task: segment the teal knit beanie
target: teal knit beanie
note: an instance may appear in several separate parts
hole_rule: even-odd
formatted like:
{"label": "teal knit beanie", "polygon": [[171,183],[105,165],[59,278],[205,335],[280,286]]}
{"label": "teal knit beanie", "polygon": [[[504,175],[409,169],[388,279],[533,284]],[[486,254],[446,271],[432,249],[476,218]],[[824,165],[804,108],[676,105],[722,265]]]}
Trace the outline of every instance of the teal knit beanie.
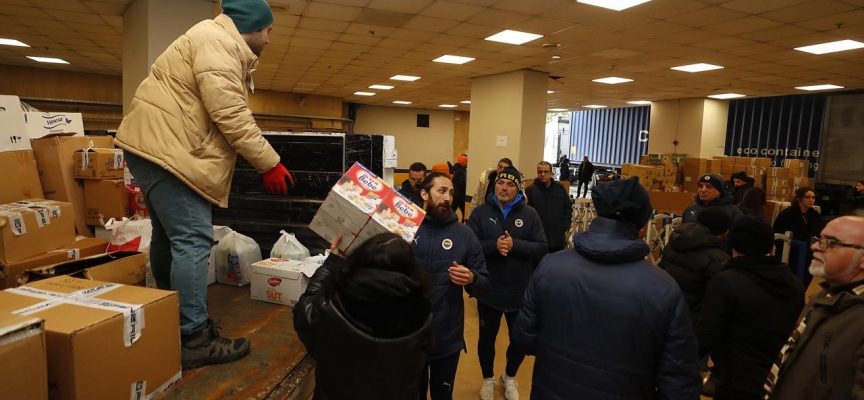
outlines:
{"label": "teal knit beanie", "polygon": [[266,0],[222,0],[221,3],[223,13],[231,18],[240,33],[245,33],[258,31],[269,26],[274,22],[274,18],[271,9]]}

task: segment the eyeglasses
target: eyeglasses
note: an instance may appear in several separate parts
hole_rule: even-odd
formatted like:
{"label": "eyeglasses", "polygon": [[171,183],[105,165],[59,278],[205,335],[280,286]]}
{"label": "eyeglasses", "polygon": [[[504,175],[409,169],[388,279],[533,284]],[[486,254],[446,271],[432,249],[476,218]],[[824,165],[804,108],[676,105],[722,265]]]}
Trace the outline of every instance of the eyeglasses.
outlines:
{"label": "eyeglasses", "polygon": [[810,240],[811,245],[818,242],[819,243],[818,248],[820,251],[824,251],[833,246],[837,246],[857,249],[860,250],[864,250],[864,245],[857,245],[845,243],[838,241],[826,238],[816,237],[818,236],[812,236]]}
{"label": "eyeglasses", "polygon": [[537,173],[538,175],[551,174],[551,171],[541,170],[537,170]]}

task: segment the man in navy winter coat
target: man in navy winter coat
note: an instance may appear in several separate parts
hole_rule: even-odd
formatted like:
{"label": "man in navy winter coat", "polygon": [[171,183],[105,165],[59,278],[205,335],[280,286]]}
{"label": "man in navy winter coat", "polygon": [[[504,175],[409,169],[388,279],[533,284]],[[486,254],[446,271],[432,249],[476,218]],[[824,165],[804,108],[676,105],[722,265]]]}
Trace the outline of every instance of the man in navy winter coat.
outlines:
{"label": "man in navy winter coat", "polygon": [[414,239],[414,249],[419,265],[429,273],[433,285],[431,302],[434,319],[435,342],[427,355],[427,364],[421,381],[419,397],[425,399],[428,390],[432,400],[451,400],[460,353],[466,349],[464,338],[464,304],[462,288],[471,295],[479,294],[486,287],[488,276],[482,250],[476,238],[468,227],[459,223],[451,207],[454,187],[451,180],[441,172],[432,172],[422,181],[420,193],[427,214]]}
{"label": "man in navy winter coat", "polygon": [[515,341],[536,355],[531,400],[672,399],[699,400],[701,381],[697,342],[692,327],[686,302],[675,281],[665,272],[645,260],[650,248],[642,238],[652,211],[648,194],[635,177],[608,182],[592,189],[592,197],[598,214],[587,231],[574,236],[574,248],[546,256],[538,266],[526,291],[513,336]]}
{"label": "man in navy winter coat", "polygon": [[[512,327],[518,313],[524,293],[532,274],[532,259],[541,257],[546,254],[548,246],[540,217],[532,207],[528,206],[521,192],[521,174],[513,167],[508,167],[496,176],[494,191],[481,206],[472,211],[467,223],[481,244],[490,276],[490,282],[484,293],[478,295],[479,338],[478,343],[478,355],[484,380],[480,392],[480,400],[494,400],[495,381],[493,369],[495,353],[495,342],[499,329],[502,316],[506,317],[508,327]],[[506,353],[507,364],[505,374],[499,377],[507,400],[518,400],[519,396],[516,386],[515,375],[525,356],[525,350],[511,342]]]}

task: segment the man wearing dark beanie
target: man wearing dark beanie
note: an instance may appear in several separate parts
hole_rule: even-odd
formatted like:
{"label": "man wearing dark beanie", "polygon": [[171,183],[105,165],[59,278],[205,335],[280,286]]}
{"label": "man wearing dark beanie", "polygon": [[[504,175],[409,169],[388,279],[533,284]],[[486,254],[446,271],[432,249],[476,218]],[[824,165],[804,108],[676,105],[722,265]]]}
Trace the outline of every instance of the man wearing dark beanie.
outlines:
{"label": "man wearing dark beanie", "polygon": [[251,350],[247,338],[229,339],[220,337],[217,327],[207,316],[207,282],[208,262],[213,240],[212,205],[226,208],[237,156],[242,155],[261,175],[265,189],[273,194],[286,195],[294,179],[280,161],[280,157],[263,136],[247,105],[249,91],[255,90],[250,74],[257,68],[258,58],[269,41],[273,15],[265,0],[222,0],[223,13],[215,18],[198,23],[177,39],[155,60],[148,75],[139,86],[116,135],[115,145],[124,150],[129,170],[141,186],[153,226],[153,238],[150,255],[153,273],[158,289],[178,291],[180,304],[181,362],[184,370],[211,364],[231,362],[245,356]]}
{"label": "man wearing dark beanie", "polygon": [[640,185],[637,177],[611,181],[592,189],[592,197],[597,213],[588,230],[574,235],[574,248],[548,255],[540,262],[526,291],[512,337],[536,356],[534,369],[531,399],[661,398],[673,400],[698,399],[701,386],[698,348],[684,297],[672,277],[646,260],[650,250],[643,237],[653,210],[646,190]]}
{"label": "man wearing dark beanie", "polygon": [[773,256],[774,238],[773,229],[762,221],[752,216],[744,216],[734,223],[728,235],[733,257],[722,271],[716,274],[709,282],[695,328],[699,341],[700,355],[711,353],[721,377],[716,387],[715,400],[733,399],[738,400],[762,399],[765,393],[763,387],[764,379],[790,333],[794,329],[800,311],[804,305],[804,288],[790,270]]}
{"label": "man wearing dark beanie", "polygon": [[710,207],[716,207],[721,209],[727,213],[731,219],[733,223],[743,215],[742,211],[733,204],[733,198],[730,193],[725,191],[723,177],[715,173],[708,173],[700,177],[698,181],[698,188],[697,192],[694,196],[694,203],[686,208],[682,218],[682,222],[697,222],[697,215],[703,210]]}

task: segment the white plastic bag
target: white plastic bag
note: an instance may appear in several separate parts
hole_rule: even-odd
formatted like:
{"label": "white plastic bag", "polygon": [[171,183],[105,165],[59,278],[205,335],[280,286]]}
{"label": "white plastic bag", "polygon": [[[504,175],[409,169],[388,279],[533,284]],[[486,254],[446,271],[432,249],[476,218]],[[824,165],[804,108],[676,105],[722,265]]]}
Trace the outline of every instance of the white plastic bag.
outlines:
{"label": "white plastic bag", "polygon": [[238,233],[232,230],[222,238],[213,250],[216,254],[216,278],[219,283],[240,286],[244,286],[250,284],[251,274],[251,264],[262,260],[260,248],[258,244],[252,239],[247,236]]}
{"label": "white plastic bag", "polygon": [[307,263],[312,263],[322,265],[330,254],[330,250],[326,250],[324,254],[318,254],[318,255],[305,258],[303,261]]}
{"label": "white plastic bag", "polygon": [[143,218],[137,216],[130,218],[124,217],[120,222],[112,218],[105,224],[104,228],[111,231],[111,237],[106,252],[121,251],[138,251],[146,254],[145,279],[146,287],[151,288],[156,288],[156,282],[152,275],[151,266],[149,255],[152,232],[152,225],[150,219]]}
{"label": "white plastic bag", "polygon": [[269,256],[275,258],[280,258],[299,261],[303,261],[310,256],[309,250],[296,239],[295,235],[283,230],[279,232],[283,235],[274,245]]}

